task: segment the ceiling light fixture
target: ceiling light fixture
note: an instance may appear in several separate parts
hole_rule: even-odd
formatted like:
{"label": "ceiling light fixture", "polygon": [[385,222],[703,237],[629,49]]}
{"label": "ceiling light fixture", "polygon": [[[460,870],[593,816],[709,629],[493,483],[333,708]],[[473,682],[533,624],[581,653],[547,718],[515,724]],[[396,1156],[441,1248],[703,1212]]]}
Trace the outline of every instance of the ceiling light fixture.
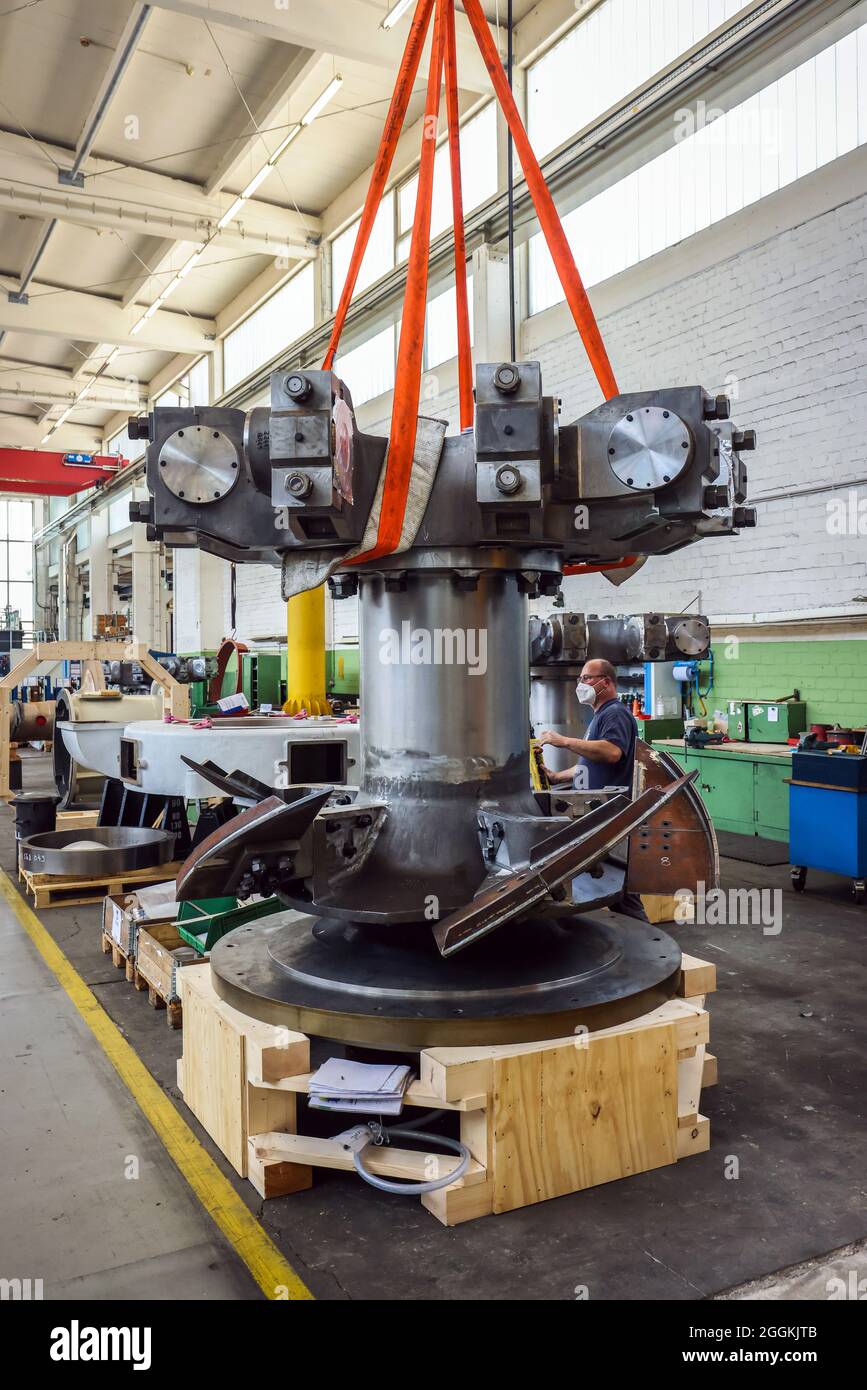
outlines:
{"label": "ceiling light fixture", "polygon": [[380,28],[387,31],[394,27],[408,10],[412,4],[414,0],[397,0],[397,3],[393,5],[391,9],[387,11],[380,24]]}
{"label": "ceiling light fixture", "polygon": [[343,78],[338,73],[331,81],[316,100],[312,104],[301,118],[301,125],[306,127],[311,124],[341,88],[343,84]]}
{"label": "ceiling light fixture", "polygon": [[290,129],[262,167],[252,177],[243,190],[217,222],[217,229],[222,230],[233,220],[267,177],[271,174],[285,150],[297,137],[304,128],[310,126],[343,85],[343,78],[338,73],[333,78],[314,101],[301,118],[300,122]]}

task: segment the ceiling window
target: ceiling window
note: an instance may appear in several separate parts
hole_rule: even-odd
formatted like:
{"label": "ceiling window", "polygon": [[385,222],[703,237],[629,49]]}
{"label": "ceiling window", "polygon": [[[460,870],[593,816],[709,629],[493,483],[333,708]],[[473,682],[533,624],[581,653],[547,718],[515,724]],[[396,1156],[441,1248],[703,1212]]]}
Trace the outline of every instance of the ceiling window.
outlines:
{"label": "ceiling window", "polygon": [[223,341],[224,388],[229,390],[264,364],[287,350],[314,326],[314,270],[312,261],[308,263],[236,328],[227,334]]}
{"label": "ceiling window", "polygon": [[[718,222],[867,142],[867,28],[866,24],[731,110],[705,121],[691,134],[686,128],[671,148],[566,216],[562,221],[585,284],[594,285]],[[537,313],[565,298],[541,233],[529,240],[530,313]]]}
{"label": "ceiling window", "polygon": [[395,352],[396,330],[393,324],[335,360],[334,369],[339,378],[346,383],[352,396],[353,405],[357,407],[393,388],[395,379]]}
{"label": "ceiling window", "polygon": [[[360,269],[354,294],[359,294],[394,267],[395,259],[394,195],[390,193],[383,198],[374,221],[369,242]],[[360,222],[360,216],[348,228],[335,238],[332,244],[332,301],[336,310],[344,286]]]}
{"label": "ceiling window", "polygon": [[[424,369],[429,370],[456,357],[458,350],[457,337],[456,290],[452,287],[428,301],[427,309]],[[470,338],[473,343],[473,300],[472,277],[468,275],[467,280]]]}
{"label": "ceiling window", "polygon": [[[496,106],[493,102],[461,127],[460,134],[462,199],[465,213],[470,212],[497,192],[497,139]],[[431,237],[435,237],[450,227],[453,221],[450,167],[448,145],[445,141],[439,145],[435,157],[431,225]],[[408,257],[417,194],[418,178],[417,172],[399,187],[397,199],[398,236],[397,259],[400,263]]]}
{"label": "ceiling window", "polygon": [[592,122],[744,7],[744,0],[624,0],[605,0],[528,69],[527,105],[528,133],[537,157],[542,157]]}

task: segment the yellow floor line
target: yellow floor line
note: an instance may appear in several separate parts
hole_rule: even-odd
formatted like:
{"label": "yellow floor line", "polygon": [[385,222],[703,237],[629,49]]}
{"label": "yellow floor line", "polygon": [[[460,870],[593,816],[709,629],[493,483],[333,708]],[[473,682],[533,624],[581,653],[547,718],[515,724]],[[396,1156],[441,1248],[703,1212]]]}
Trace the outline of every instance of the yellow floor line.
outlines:
{"label": "yellow floor line", "polygon": [[61,949],[17,891],[7,874],[0,870],[0,894],[83,1019],[200,1202],[252,1274],[267,1298],[278,1300],[310,1300],[314,1296],[268,1236],[111,1019]]}

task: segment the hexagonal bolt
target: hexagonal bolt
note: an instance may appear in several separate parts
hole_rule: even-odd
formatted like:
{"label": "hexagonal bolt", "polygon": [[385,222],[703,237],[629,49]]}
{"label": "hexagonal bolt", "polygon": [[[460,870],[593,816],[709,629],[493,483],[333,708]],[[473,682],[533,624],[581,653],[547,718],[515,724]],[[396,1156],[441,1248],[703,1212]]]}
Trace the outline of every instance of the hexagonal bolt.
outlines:
{"label": "hexagonal bolt", "polygon": [[493,380],[495,388],[502,393],[510,394],[517,390],[520,383],[520,372],[514,364],[508,363],[502,363],[497,368],[494,374]]}
{"label": "hexagonal bolt", "polygon": [[327,583],[333,597],[336,601],[353,596],[357,593],[359,581],[357,575],[349,574],[338,574],[329,577]]}
{"label": "hexagonal bolt", "polygon": [[298,500],[304,500],[310,495],[313,489],[313,482],[309,475],[296,472],[288,475],[285,480],[285,489],[291,496]]}
{"label": "hexagonal bolt", "polygon": [[742,431],[734,431],[732,437],[732,448],[737,452],[750,451],[756,449],[756,434],[755,430],[749,429]]}
{"label": "hexagonal bolt", "polygon": [[498,468],[495,475],[495,485],[498,491],[505,495],[513,495],[521,489],[523,481],[520,471],[512,465],[505,464]]}
{"label": "hexagonal bolt", "polygon": [[150,418],[146,415],[139,417],[129,417],[127,426],[128,436],[130,440],[150,441]]}
{"label": "hexagonal bolt", "polygon": [[728,489],[724,486],[711,486],[705,487],[704,492],[703,503],[706,510],[713,510],[727,506],[728,502]]}
{"label": "hexagonal bolt", "polygon": [[704,405],[704,419],[709,420],[726,420],[730,418],[730,402],[727,396],[721,394],[711,398],[705,398]]}
{"label": "hexagonal bolt", "polygon": [[285,380],[285,388],[287,393],[293,400],[304,401],[309,397],[312,391],[312,383],[306,375],[300,372],[295,372],[287,376]]}

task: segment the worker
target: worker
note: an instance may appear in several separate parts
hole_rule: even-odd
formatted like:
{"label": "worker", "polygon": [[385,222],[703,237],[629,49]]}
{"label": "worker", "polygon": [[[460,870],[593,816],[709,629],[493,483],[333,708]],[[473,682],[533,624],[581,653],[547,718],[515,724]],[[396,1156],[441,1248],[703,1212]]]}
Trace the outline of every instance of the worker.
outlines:
{"label": "worker", "polygon": [[[560,772],[545,768],[551,784],[570,782],[575,789],[592,791],[610,787],[622,787],[631,797],[638,730],[634,716],[618,698],[615,667],[605,659],[585,661],[576,689],[579,703],[592,706],[594,713],[584,738],[575,738],[562,735],[552,730],[544,730],[539,737],[540,744],[569,749],[578,756],[578,763]],[[639,894],[625,892],[617,908],[625,914],[643,921],[648,921]]]}
{"label": "worker", "polygon": [[578,755],[577,765],[558,772],[545,768],[552,784],[570,782],[578,790],[596,790],[614,786],[632,789],[637,727],[634,717],[618,698],[615,669],[607,660],[591,660],[584,664],[576,690],[579,703],[592,706],[594,713],[584,738],[573,738],[548,730],[542,732],[539,741],[544,745],[565,748]]}

